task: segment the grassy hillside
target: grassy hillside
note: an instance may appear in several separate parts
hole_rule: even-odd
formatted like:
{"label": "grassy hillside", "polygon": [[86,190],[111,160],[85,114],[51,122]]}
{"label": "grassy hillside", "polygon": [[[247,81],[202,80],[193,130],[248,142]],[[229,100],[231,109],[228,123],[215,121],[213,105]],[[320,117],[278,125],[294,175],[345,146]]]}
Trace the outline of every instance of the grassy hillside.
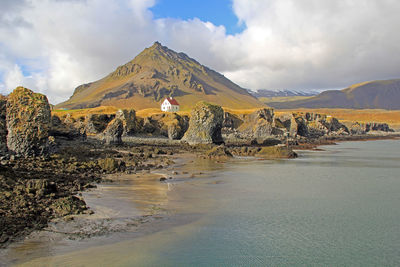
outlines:
{"label": "grassy hillside", "polygon": [[343,90],[338,90],[326,91],[316,96],[306,99],[283,102],[276,101],[267,103],[273,107],[282,109],[295,108],[337,108],[360,109],[377,109],[400,110],[400,79],[396,79],[394,80],[388,80],[365,82],[353,85]]}
{"label": "grassy hillside", "polygon": [[314,109],[300,108],[298,109],[285,109],[279,110],[275,112],[276,114],[288,112],[310,112],[323,114],[330,115],[338,119],[342,122],[354,122],[356,121],[361,123],[376,122],[383,123],[387,123],[395,129],[400,129],[400,110],[393,110],[371,109],[364,109],[360,110],[350,109],[330,109],[326,108],[318,109]]}
{"label": "grassy hillside", "polygon": [[69,100],[56,106],[56,108],[67,108],[71,109],[88,108],[100,106],[113,106],[121,108],[132,108],[137,110],[149,108],[158,108],[165,97],[175,97],[180,104],[182,110],[188,110],[199,101],[205,101],[232,108],[246,108],[261,107],[265,105],[245,90],[220,74],[202,65],[182,52],[178,54],[157,42],[152,46],[147,48],[127,64],[120,66],[113,72],[99,81],[79,86]]}

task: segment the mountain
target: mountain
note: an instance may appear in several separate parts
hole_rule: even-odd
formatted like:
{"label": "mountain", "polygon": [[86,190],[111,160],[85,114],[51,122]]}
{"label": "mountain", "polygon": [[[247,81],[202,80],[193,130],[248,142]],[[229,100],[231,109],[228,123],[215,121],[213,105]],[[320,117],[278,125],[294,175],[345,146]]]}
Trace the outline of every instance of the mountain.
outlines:
{"label": "mountain", "polygon": [[284,97],[303,96],[314,96],[318,94],[318,92],[312,91],[306,91],[286,90],[278,90],[278,91],[262,89],[258,89],[257,91],[249,91],[249,93],[258,98],[263,97]]}
{"label": "mountain", "polygon": [[392,80],[385,80],[365,82],[353,85],[342,90],[332,90],[323,92],[316,96],[302,100],[283,102],[271,102],[267,104],[273,107],[283,109],[300,108],[300,107],[307,108],[338,108],[361,109],[387,109],[389,110],[400,109],[400,79],[394,79]]}
{"label": "mountain", "polygon": [[183,53],[178,53],[162,45],[157,41],[152,46],[144,50],[131,61],[119,67],[113,72],[98,81],[78,86],[69,100],[57,105],[57,108],[75,109],[102,106],[113,106],[121,108],[133,108],[137,110],[152,107],[159,108],[162,100],[166,97],[175,97],[183,109],[189,109],[201,100],[214,103],[222,106],[236,109],[260,107],[265,106],[245,90],[222,75],[202,65],[195,60]]}

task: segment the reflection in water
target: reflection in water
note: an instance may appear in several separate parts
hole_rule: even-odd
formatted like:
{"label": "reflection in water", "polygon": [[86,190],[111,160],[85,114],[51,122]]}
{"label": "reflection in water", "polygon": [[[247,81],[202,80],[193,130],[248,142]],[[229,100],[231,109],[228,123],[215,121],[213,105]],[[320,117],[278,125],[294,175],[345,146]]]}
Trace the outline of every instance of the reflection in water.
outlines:
{"label": "reflection in water", "polygon": [[[212,161],[191,156],[188,163],[188,159],[178,160],[179,175],[174,175],[174,179],[160,182],[160,177],[171,177],[166,172],[170,174],[172,170],[161,170],[157,173],[143,173],[128,175],[113,175],[110,182],[99,184],[95,190],[83,192],[83,196],[89,208],[94,211],[94,215],[81,215],[70,221],[59,220],[51,224],[48,230],[67,233],[78,232],[86,230],[92,235],[100,229],[106,232],[117,232],[113,235],[107,234],[104,238],[104,233],[97,237],[89,239],[83,239],[47,231],[36,232],[22,242],[13,245],[8,249],[0,252],[0,257],[6,259],[0,265],[27,261],[38,258],[61,254],[76,250],[98,245],[104,243],[114,243],[121,239],[137,236],[137,226],[142,229],[140,234],[157,231],[157,227],[147,229],[143,229],[143,222],[152,221],[152,218],[160,219],[160,215],[165,217],[169,214],[182,212],[193,205],[188,205],[190,198],[178,193],[186,181],[188,185],[197,178],[207,177],[207,173],[221,169],[222,165]],[[194,203],[196,211],[208,209],[211,202],[203,201],[201,206]],[[191,220],[191,216],[187,216],[183,221]],[[37,263],[40,267],[43,263],[42,259]]]}

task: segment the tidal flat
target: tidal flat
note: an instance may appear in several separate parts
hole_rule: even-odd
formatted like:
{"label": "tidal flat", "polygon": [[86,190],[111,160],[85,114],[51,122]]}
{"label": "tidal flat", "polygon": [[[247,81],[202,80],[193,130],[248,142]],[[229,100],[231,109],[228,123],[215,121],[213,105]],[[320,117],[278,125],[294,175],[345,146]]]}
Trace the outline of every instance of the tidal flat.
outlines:
{"label": "tidal flat", "polygon": [[76,238],[46,239],[42,236],[34,240],[29,238],[2,251],[3,264],[29,266],[186,266],[190,265],[203,266],[278,266],[399,266],[400,260],[397,249],[400,239],[400,216],[398,190],[400,186],[400,144],[399,140],[380,140],[363,142],[344,142],[337,145],[321,146],[319,151],[298,151],[299,157],[295,159],[263,160],[252,158],[236,158],[220,163],[202,158],[191,159],[165,172],[176,171],[180,173],[198,171],[197,177],[159,181],[159,174],[151,174],[143,180],[131,179],[127,176],[119,176],[113,181],[83,194],[85,201],[95,212],[94,221],[109,216],[110,221],[119,224],[129,218],[143,218],[148,221],[129,226],[121,231],[109,231],[105,234],[90,237]]}

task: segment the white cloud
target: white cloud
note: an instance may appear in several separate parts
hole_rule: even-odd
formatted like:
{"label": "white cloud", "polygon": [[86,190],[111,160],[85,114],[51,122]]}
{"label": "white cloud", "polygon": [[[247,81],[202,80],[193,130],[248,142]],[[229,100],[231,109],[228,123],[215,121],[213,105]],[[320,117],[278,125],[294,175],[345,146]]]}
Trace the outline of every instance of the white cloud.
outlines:
{"label": "white cloud", "polygon": [[[190,20],[164,19],[154,19],[148,8],[155,4],[155,0],[122,0],[118,1],[96,0],[51,0],[11,1],[3,0],[0,5],[3,11],[0,16],[0,76],[3,72],[3,82],[0,86],[1,92],[7,93],[18,83],[25,83],[35,90],[46,93],[53,103],[67,99],[78,85],[98,79],[109,73],[117,66],[129,61],[145,47],[157,40],[177,51],[183,51],[203,64],[222,72],[234,81],[247,88],[287,89],[306,89],[339,88],[360,81],[399,77],[400,61],[400,35],[396,32],[400,21],[400,3],[396,0],[341,0],[331,1],[309,0],[261,0],[255,1],[233,0],[234,12],[247,27],[241,34],[227,35],[224,27],[214,25],[196,18]],[[21,67],[30,71],[29,77],[24,77]]]}

